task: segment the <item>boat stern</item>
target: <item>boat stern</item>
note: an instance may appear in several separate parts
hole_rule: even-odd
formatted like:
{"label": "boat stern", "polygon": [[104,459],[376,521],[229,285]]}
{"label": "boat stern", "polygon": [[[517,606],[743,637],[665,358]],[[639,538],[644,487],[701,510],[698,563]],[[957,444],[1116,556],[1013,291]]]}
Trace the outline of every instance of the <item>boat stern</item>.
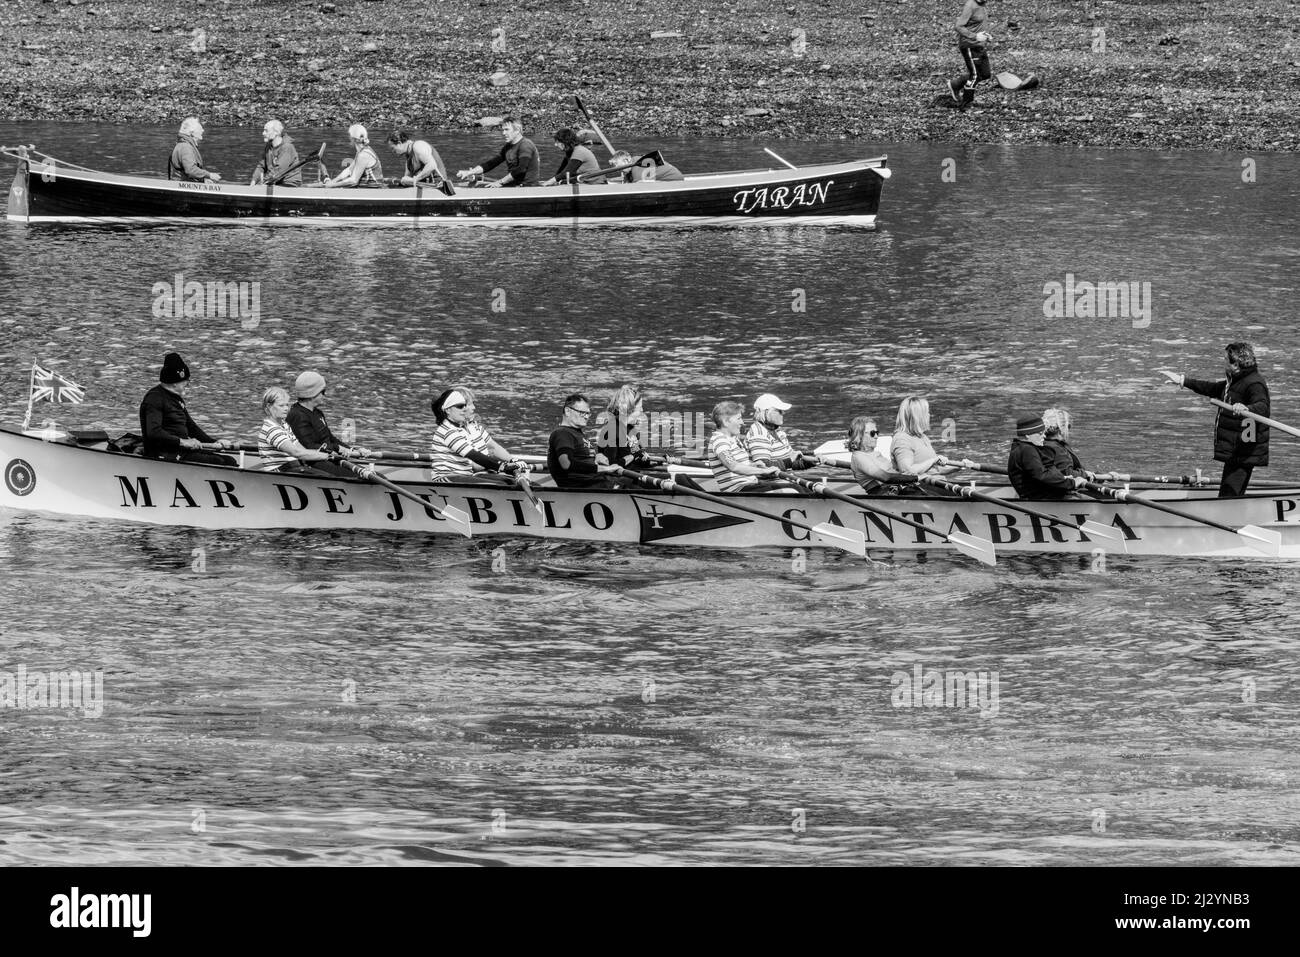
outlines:
{"label": "boat stern", "polygon": [[9,193],[7,208],[7,219],[11,221],[28,222],[28,195],[29,163],[25,147],[19,147],[17,154],[19,160],[18,165]]}

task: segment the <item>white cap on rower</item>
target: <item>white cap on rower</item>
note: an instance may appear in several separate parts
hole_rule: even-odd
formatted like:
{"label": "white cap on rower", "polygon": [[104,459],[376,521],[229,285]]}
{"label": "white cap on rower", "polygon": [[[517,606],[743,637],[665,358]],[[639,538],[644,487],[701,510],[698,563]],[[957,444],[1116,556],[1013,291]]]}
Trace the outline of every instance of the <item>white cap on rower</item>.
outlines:
{"label": "white cap on rower", "polygon": [[364,144],[368,143],[368,133],[365,127],[360,124],[354,124],[348,128],[348,134],[349,138],[358,140]]}
{"label": "white cap on rower", "polygon": [[755,412],[763,411],[773,409],[784,412],[792,408],[792,405],[784,402],[774,394],[770,393],[765,393],[756,399],[753,406]]}
{"label": "white cap on rower", "polygon": [[445,410],[458,405],[466,405],[467,401],[464,395],[458,391],[453,391],[448,396],[441,407]]}
{"label": "white cap on rower", "polygon": [[197,133],[201,134],[204,131],[202,125],[197,117],[188,117],[182,121],[179,131],[180,135],[193,135]]}

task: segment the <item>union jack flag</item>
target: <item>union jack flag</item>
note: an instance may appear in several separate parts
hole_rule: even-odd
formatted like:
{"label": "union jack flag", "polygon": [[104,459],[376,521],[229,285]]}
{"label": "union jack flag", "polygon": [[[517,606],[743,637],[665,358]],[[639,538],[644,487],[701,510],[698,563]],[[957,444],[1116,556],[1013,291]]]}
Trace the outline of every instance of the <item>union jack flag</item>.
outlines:
{"label": "union jack flag", "polygon": [[46,400],[57,403],[81,404],[85,398],[85,391],[71,380],[57,373],[45,369],[34,363],[31,380],[31,402]]}

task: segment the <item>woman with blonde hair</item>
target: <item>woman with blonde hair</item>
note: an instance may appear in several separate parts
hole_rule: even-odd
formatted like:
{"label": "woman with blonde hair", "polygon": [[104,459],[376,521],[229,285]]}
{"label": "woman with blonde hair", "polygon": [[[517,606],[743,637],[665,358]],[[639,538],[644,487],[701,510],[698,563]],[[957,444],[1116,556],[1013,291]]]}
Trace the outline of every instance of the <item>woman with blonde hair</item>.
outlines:
{"label": "woman with blonde hair", "polygon": [[370,144],[366,128],[360,124],[354,124],[347,130],[355,154],[352,160],[344,160],[344,167],[338,175],[318,185],[322,187],[350,187],[383,185],[382,165],[377,154]]}
{"label": "woman with blonde hair", "polygon": [[598,453],[605,456],[610,463],[639,472],[664,465],[664,460],[650,455],[644,451],[639,440],[640,429],[646,417],[640,388],[631,384],[625,384],[619,388],[609,402],[606,411],[597,421],[598,432],[597,443]]}
{"label": "woman with blonde hair", "polygon": [[854,477],[869,495],[897,495],[915,488],[916,475],[894,471],[890,458],[876,448],[879,434],[875,420],[868,416],[857,416],[849,424],[847,447],[851,455],[850,464]]}
{"label": "woman with blonde hair", "polygon": [[897,472],[915,475],[926,474],[946,474],[957,470],[958,465],[946,457],[935,452],[928,436],[930,425],[930,413],[928,401],[924,397],[912,395],[903,399],[899,406],[891,450],[893,468]]}
{"label": "woman with blonde hair", "polygon": [[262,471],[290,471],[317,475],[354,477],[355,473],[332,462],[332,453],[303,448],[285,422],[291,403],[288,390],[274,385],[265,391],[260,403],[264,418],[258,434],[259,454],[262,460]]}

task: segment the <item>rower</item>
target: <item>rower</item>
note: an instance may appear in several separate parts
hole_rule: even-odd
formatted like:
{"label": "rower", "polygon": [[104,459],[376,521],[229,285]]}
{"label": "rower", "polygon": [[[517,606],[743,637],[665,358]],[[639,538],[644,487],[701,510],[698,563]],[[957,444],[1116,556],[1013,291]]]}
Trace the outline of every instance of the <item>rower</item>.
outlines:
{"label": "rower", "polygon": [[1079,457],[1069,441],[1071,418],[1069,412],[1063,409],[1047,409],[1041,414],[1046,430],[1041,452],[1045,464],[1053,466],[1065,476],[1084,476],[1090,481],[1096,481],[1096,474],[1084,468]]}
{"label": "rower", "polygon": [[167,178],[193,182],[221,182],[221,177],[218,173],[204,169],[202,156],[198,146],[204,135],[204,129],[197,117],[187,117],[182,123],[179,129],[177,142],[169,156],[167,167]]}
{"label": "rower", "polygon": [[746,434],[746,444],[750,459],[756,466],[773,466],[783,470],[801,470],[815,467],[823,463],[818,457],[810,453],[795,452],[783,427],[784,413],[793,407],[772,393],[764,393],[754,401],[754,419]]}
{"label": "rower", "polygon": [[913,395],[904,398],[898,409],[891,448],[891,457],[894,470],[901,473],[943,475],[957,470],[959,466],[952,460],[936,452],[928,436],[930,425],[930,411],[928,400],[921,396]]}
{"label": "rower", "polygon": [[[344,474],[350,477],[356,473],[341,469],[332,460],[337,453],[303,447],[286,424],[291,401],[288,391],[276,385],[266,390],[262,398],[261,407],[264,418],[258,434],[258,448],[264,471],[289,471],[326,476]],[[362,471],[362,477],[369,478],[374,468],[367,464]]]}
{"label": "rower", "polygon": [[1020,498],[1035,500],[1058,500],[1079,498],[1073,492],[1087,483],[1081,476],[1067,476],[1046,461],[1042,451],[1045,435],[1044,420],[1037,415],[1018,419],[1016,436],[1013,440],[1008,460],[1008,474],[1011,482]]}
{"label": "rower", "polygon": [[890,457],[878,450],[879,431],[875,420],[866,416],[858,416],[851,421],[848,431],[847,448],[851,454],[850,467],[855,478],[869,496],[894,496],[926,491],[916,482],[916,475],[894,471]]}
{"label": "rower", "polygon": [[440,186],[447,181],[447,170],[439,153],[428,141],[421,139],[412,140],[406,131],[398,130],[391,133],[388,138],[388,144],[395,153],[404,158],[407,173],[401,177],[402,186],[413,186],[420,182],[425,181],[435,186]]}
{"label": "rower", "polygon": [[557,148],[563,151],[563,156],[554,175],[539,185],[550,186],[580,182],[588,185],[603,184],[607,181],[603,175],[597,175],[600,169],[600,164],[591,150],[580,142],[572,129],[566,127],[555,131],[554,142]]}
{"label": "rower", "polygon": [[458,172],[458,179],[465,179],[482,174],[504,163],[508,171],[507,175],[498,180],[489,180],[481,185],[492,188],[508,186],[539,186],[539,155],[536,147],[531,140],[523,136],[521,120],[509,115],[502,121],[501,132],[505,142],[497,153],[484,159],[478,166]]}
{"label": "rower", "polygon": [[709,462],[718,490],[724,493],[742,491],[796,493],[797,489],[785,482],[771,480],[779,473],[776,467],[768,465],[760,466],[751,461],[750,454],[742,435],[744,405],[733,401],[724,401],[713,407],[712,416],[716,429],[709,441],[710,458]]}
{"label": "rower", "polygon": [[178,352],[166,354],[160,375],[160,384],[149,390],[141,402],[139,414],[144,456],[186,463],[232,466],[236,464],[230,457],[201,450],[203,444],[217,444],[222,448],[232,447],[230,442],[212,439],[190,416],[185,406],[185,397],[191,377],[190,369]]}
{"label": "rower", "polygon": [[[527,466],[518,460],[498,457],[477,447],[470,430],[472,424],[471,398],[455,388],[446,390],[433,400],[432,407],[437,424],[431,443],[432,482],[457,482],[468,481],[497,484],[514,484],[514,476],[527,471]],[[481,433],[485,445],[494,442],[480,425],[475,431]]]}
{"label": "rower", "polygon": [[371,146],[366,128],[360,124],[353,124],[348,131],[349,138],[354,150],[354,158],[345,161],[342,169],[338,175],[322,183],[308,185],[324,187],[371,187],[383,185],[382,165],[377,154]]}
{"label": "rower", "polygon": [[664,466],[664,460],[647,454],[640,444],[639,435],[645,416],[641,391],[636,385],[624,384],[612,397],[603,416],[597,423],[598,428],[597,451],[612,463],[639,472]]}
{"label": "rower", "polygon": [[576,393],[566,397],[563,404],[562,423],[551,433],[548,443],[547,465],[551,476],[557,486],[564,488],[616,488],[620,485],[610,474],[617,470],[604,455],[598,453],[586,437],[583,431],[591,415],[590,402],[584,394]]}
{"label": "rower", "polygon": [[477,415],[475,396],[471,388],[464,384],[453,384],[448,389],[460,392],[465,397],[467,404],[467,421],[464,427],[474,448],[497,459],[524,464],[522,460],[516,458],[490,434]]}
{"label": "rower", "polygon": [[259,185],[293,170],[279,180],[276,185],[294,187],[302,185],[302,172],[298,166],[299,158],[291,137],[285,133],[283,124],[277,119],[267,120],[263,130],[264,149],[262,159],[253,172],[250,185]]}
{"label": "rower", "polygon": [[[323,376],[311,369],[300,374],[295,381],[293,389],[298,399],[287,412],[287,424],[296,439],[304,448],[336,453],[344,457],[370,457],[370,451],[361,447],[351,447],[342,443],[332,432],[322,410],[325,400],[327,382]],[[319,461],[314,468],[344,477],[353,477],[355,473],[343,465],[328,461]]]}

